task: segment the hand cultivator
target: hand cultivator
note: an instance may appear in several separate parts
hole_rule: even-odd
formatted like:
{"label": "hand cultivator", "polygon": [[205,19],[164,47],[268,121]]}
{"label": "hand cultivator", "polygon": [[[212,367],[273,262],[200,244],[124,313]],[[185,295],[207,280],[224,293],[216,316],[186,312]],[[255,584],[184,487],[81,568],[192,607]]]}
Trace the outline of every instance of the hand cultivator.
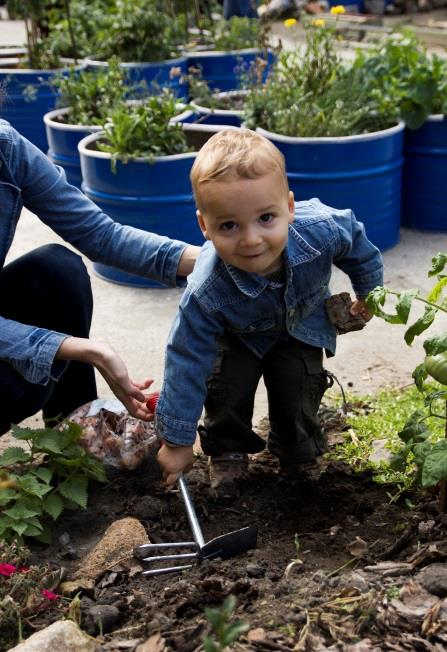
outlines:
{"label": "hand cultivator", "polygon": [[[194,541],[166,543],[153,543],[137,546],[134,550],[135,556],[145,562],[151,563],[170,562],[193,560],[200,562],[207,559],[227,559],[256,547],[257,539],[257,527],[249,526],[217,537],[205,542],[199,522],[189,492],[185,478],[180,474],[178,485],[186,510]],[[193,564],[183,564],[164,567],[158,567],[143,571],[142,575],[155,575],[178,572],[191,568]],[[154,556],[147,554],[157,550],[168,550],[170,549],[191,549],[191,552],[158,555]]]}

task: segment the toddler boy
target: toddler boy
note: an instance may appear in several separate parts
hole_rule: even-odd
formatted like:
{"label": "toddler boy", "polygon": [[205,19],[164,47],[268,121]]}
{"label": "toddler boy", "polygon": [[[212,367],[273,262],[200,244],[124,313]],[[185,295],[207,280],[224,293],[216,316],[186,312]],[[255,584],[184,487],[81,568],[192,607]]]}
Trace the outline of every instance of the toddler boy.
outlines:
{"label": "toddler boy", "polygon": [[254,397],[259,380],[263,375],[268,395],[270,430],[266,447],[278,458],[282,472],[297,472],[302,464],[312,463],[324,451],[325,443],[316,412],[328,382],[322,364],[323,348],[329,356],[335,353],[336,333],[326,314],[325,301],[330,295],[329,286],[332,263],[342,269],[350,278],[356,297],[350,312],[362,315],[367,322],[371,317],[364,300],[369,291],[383,283],[381,254],[366,237],[363,225],[357,221],[351,211],[329,208],[316,199],[296,203],[288,186],[283,155],[273,144],[255,132],[246,129],[218,131],[200,150],[191,171],[191,180],[196,202],[199,225],[207,241],[190,276],[168,339],[164,380],[156,411],[156,430],[165,444],[160,450],[158,459],[168,485],[174,483],[179,473],[191,467],[198,420],[205,404],[204,427],[200,431],[202,449],[210,458],[211,483],[213,488],[246,476],[248,469],[248,454],[261,451],[266,443],[251,429]]}

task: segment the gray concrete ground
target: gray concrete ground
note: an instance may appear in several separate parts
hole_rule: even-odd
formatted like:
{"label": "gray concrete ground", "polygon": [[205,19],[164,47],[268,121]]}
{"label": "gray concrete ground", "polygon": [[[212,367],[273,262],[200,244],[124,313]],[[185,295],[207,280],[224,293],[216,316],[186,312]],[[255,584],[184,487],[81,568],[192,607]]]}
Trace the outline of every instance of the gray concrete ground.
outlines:
{"label": "gray concrete ground", "polygon": [[[114,347],[126,362],[131,377],[138,380],[151,374],[155,380],[154,388],[161,385],[164,362],[164,348],[168,330],[176,310],[181,290],[146,290],[115,285],[96,277],[92,270],[92,278],[95,306],[92,337],[106,341]],[[326,363],[327,368],[335,373],[343,384],[352,383],[352,390],[358,393],[371,393],[382,387],[403,386],[411,383],[411,371],[422,358],[421,338],[410,349],[403,341],[404,330],[403,326],[391,326],[378,319],[373,319],[365,330],[340,337],[337,355]],[[418,232],[402,229],[401,240],[397,246],[384,253],[385,273],[385,286],[400,290],[415,287],[424,292],[433,284],[426,276],[432,256],[440,250],[447,251],[447,233]],[[13,244],[8,256],[8,261],[42,244],[61,240],[28,211],[24,209]],[[0,42],[16,42],[21,35],[22,24],[0,19]],[[256,400],[255,423],[267,413],[265,390],[260,386]],[[351,290],[348,279],[335,269],[333,291]],[[110,390],[99,375],[98,382],[100,397],[110,396]],[[447,329],[446,315],[430,329],[434,333]],[[27,421],[27,425],[36,425],[38,416]],[[91,262],[85,261],[91,270]]]}

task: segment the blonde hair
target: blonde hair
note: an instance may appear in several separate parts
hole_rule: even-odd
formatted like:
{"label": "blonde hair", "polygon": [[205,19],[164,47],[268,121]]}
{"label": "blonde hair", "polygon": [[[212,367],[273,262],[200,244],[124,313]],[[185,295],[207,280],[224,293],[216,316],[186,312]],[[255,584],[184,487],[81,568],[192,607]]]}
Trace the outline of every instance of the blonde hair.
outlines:
{"label": "blonde hair", "polygon": [[288,185],[284,157],[275,145],[264,137],[249,129],[242,128],[238,129],[225,129],[214,134],[203,146],[199,151],[192,168],[190,178],[196,202],[198,202],[199,186],[213,181],[232,180],[236,178],[255,179],[269,172],[277,171],[284,181],[285,191],[288,192]]}

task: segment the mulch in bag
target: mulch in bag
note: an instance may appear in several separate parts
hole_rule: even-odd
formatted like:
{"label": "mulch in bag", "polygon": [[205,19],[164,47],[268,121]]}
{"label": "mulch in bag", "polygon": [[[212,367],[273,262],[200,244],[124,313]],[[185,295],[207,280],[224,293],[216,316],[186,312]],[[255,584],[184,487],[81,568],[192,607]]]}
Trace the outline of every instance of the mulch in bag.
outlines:
{"label": "mulch in bag", "polygon": [[134,470],[150,457],[154,457],[159,447],[159,443],[155,433],[153,423],[144,421],[130,416],[123,404],[116,399],[97,399],[78,408],[67,417],[67,421],[71,421],[80,425],[83,430],[83,435],[79,442],[87,451],[106,465],[119,469]]}

